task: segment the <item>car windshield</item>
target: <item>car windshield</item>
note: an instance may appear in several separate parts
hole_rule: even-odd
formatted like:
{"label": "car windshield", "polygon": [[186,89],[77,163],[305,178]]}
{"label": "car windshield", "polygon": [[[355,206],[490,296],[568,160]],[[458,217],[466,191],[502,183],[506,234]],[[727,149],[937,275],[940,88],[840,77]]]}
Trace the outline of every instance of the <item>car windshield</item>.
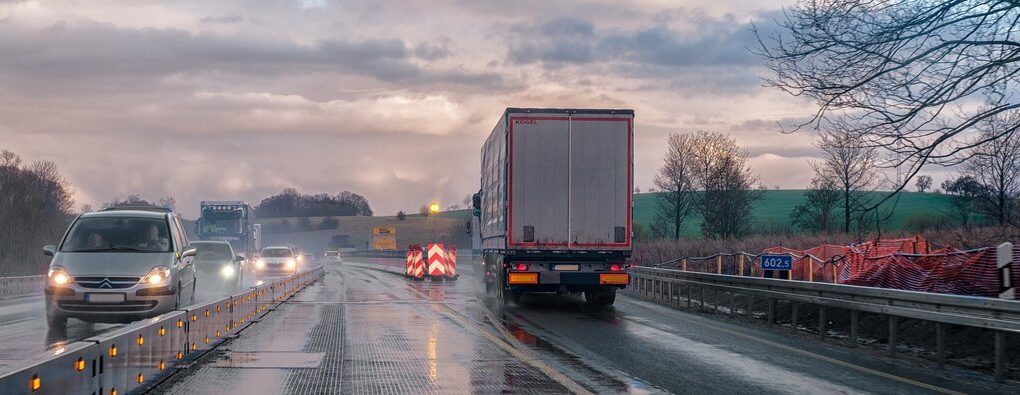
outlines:
{"label": "car windshield", "polygon": [[61,252],[169,252],[171,247],[169,235],[169,226],[166,220],[161,218],[124,217],[101,217],[81,218],[76,221],[61,246]]}
{"label": "car windshield", "polygon": [[229,246],[227,244],[217,243],[193,243],[197,250],[197,258],[201,260],[228,260],[233,259]]}
{"label": "car windshield", "polygon": [[291,257],[292,255],[291,250],[284,248],[268,248],[262,250],[261,255],[263,257],[273,258],[282,257]]}

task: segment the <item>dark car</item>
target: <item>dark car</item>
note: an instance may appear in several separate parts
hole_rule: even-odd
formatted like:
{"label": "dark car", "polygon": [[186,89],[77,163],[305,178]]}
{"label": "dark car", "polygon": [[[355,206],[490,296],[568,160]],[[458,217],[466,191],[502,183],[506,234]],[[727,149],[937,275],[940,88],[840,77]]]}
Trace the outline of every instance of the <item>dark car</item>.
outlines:
{"label": "dark car", "polygon": [[202,278],[211,283],[218,282],[224,290],[234,291],[240,288],[243,283],[244,264],[245,258],[235,253],[230,244],[224,241],[198,241],[191,244],[197,250],[196,269],[202,274]]}

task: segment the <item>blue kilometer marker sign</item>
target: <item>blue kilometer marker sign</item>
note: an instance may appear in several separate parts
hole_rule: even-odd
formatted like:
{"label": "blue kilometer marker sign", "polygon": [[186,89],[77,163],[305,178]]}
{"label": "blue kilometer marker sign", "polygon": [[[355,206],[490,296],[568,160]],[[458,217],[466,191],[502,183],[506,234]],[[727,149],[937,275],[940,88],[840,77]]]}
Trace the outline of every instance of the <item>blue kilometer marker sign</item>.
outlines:
{"label": "blue kilometer marker sign", "polygon": [[770,255],[762,254],[760,262],[761,269],[766,270],[792,270],[792,264],[793,258],[789,255]]}

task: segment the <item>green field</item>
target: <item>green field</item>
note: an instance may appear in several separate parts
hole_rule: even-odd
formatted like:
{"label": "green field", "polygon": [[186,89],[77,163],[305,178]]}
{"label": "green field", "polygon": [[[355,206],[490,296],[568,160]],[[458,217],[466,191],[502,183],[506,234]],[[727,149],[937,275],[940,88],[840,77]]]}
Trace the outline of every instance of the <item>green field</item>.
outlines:
{"label": "green field", "polygon": [[[950,197],[942,194],[910,192],[904,192],[897,198],[892,198],[882,206],[883,210],[893,209],[891,217],[881,225],[884,231],[896,231],[901,230],[906,220],[914,216],[927,215],[938,217],[945,215],[949,209]],[[795,207],[804,201],[804,190],[766,190],[761,200],[755,202],[752,212],[756,229],[771,229],[788,226],[790,222],[790,214]],[[654,193],[635,194],[634,221],[642,226],[649,228],[658,210]],[[700,237],[700,215],[694,215],[685,222],[682,233],[688,237]],[[876,202],[885,196],[885,192],[871,192],[867,197]]]}

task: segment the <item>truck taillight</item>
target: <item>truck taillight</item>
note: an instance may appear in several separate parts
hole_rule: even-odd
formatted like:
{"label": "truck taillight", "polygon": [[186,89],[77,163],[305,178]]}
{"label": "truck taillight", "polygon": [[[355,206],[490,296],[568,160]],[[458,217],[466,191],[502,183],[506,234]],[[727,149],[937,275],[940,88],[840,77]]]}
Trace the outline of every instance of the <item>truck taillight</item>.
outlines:
{"label": "truck taillight", "polygon": [[524,271],[528,270],[528,265],[524,263],[519,263],[515,265],[514,268],[517,271]]}
{"label": "truck taillight", "polygon": [[611,264],[610,267],[610,271],[615,272],[619,272],[624,270],[623,266],[619,264]]}

